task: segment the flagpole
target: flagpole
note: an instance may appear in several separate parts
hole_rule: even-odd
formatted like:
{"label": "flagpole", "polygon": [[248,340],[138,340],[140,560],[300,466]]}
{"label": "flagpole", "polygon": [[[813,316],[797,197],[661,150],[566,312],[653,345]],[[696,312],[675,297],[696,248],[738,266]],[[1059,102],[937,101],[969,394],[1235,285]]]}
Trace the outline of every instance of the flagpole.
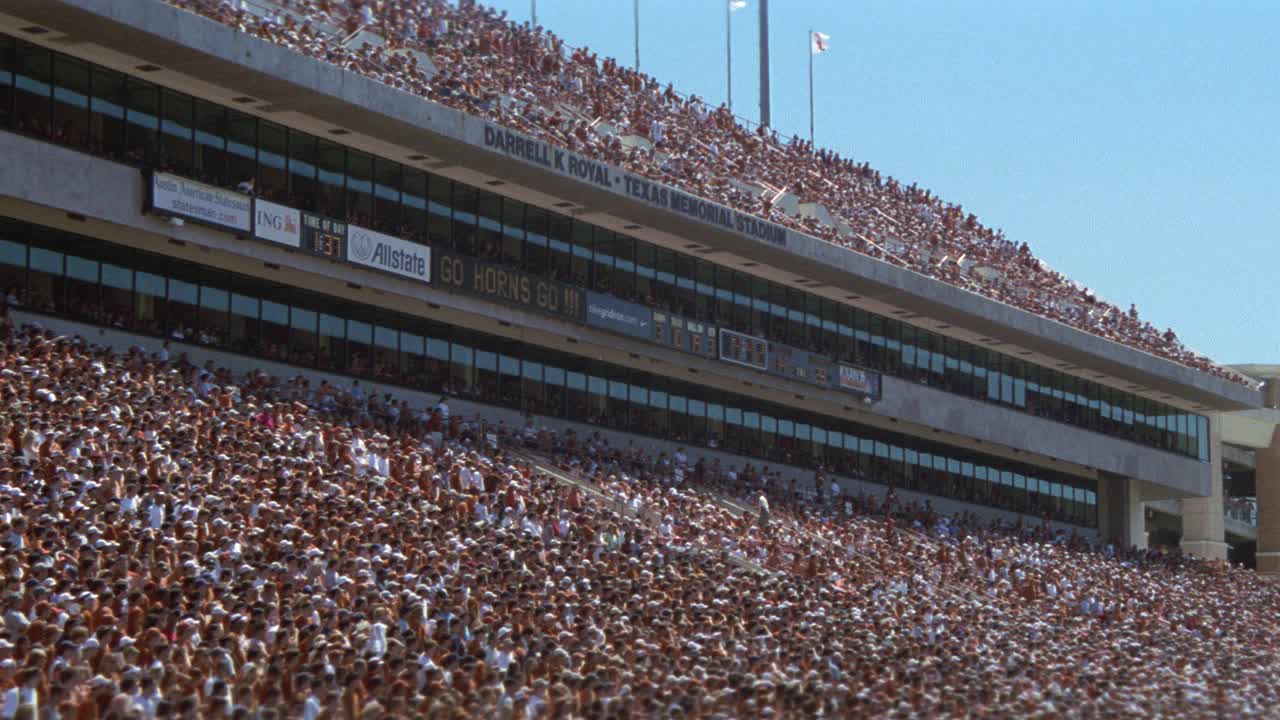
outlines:
{"label": "flagpole", "polygon": [[732,82],[731,17],[732,11],[730,2],[727,0],[721,0],[724,4],[725,8],[726,26],[726,58],[727,62],[726,66],[727,76],[727,105],[730,110],[732,109]]}
{"label": "flagpole", "polygon": [[814,35],[811,28],[809,32],[807,46],[808,53],[809,89],[809,114],[810,136],[811,147],[814,142],[814,101],[813,78],[813,65],[814,47],[813,49]]}
{"label": "flagpole", "polygon": [[634,63],[635,70],[638,71],[640,66],[640,29],[639,24],[640,20],[639,9],[639,0],[634,0],[633,5],[634,39],[635,58]]}
{"label": "flagpole", "polygon": [[758,23],[759,41],[759,85],[760,123],[765,126],[771,126],[770,92],[769,29],[769,15],[768,6],[769,0],[759,0],[759,19]]}
{"label": "flagpole", "polygon": [[535,28],[537,25],[537,17],[536,0],[531,0],[531,25]]}

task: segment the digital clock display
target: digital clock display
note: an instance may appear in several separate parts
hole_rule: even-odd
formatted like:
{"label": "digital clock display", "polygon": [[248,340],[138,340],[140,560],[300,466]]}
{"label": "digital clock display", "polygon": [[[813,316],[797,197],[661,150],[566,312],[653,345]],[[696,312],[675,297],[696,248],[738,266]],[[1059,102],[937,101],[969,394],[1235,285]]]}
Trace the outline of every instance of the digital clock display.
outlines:
{"label": "digital clock display", "polygon": [[347,224],[321,216],[303,212],[301,216],[301,247],[314,254],[336,260],[346,260]]}

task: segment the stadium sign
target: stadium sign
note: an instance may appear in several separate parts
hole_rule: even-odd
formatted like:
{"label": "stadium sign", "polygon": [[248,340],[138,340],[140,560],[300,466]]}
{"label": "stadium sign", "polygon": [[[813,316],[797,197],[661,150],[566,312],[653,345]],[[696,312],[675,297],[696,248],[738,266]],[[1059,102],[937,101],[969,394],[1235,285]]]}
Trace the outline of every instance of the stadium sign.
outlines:
{"label": "stadium sign", "polygon": [[481,137],[472,138],[473,142],[517,160],[542,167],[562,175],[593,184],[617,194],[641,201],[650,206],[676,213],[699,222],[743,235],[781,247],[788,245],[788,232],[786,228],[633,174],[627,173],[606,164],[490,123],[484,123]]}
{"label": "stadium sign", "polygon": [[721,328],[719,332],[719,358],[723,361],[746,366],[774,375],[822,387],[878,399],[881,391],[880,374],[838,362],[825,355],[765,340],[767,339]]}
{"label": "stadium sign", "polygon": [[579,322],[586,322],[586,300],[584,291],[578,288],[543,279],[522,271],[483,262],[447,251],[437,251],[435,255],[435,275],[437,283],[453,290],[514,305]]}
{"label": "stadium sign", "polygon": [[716,346],[717,328],[710,324],[660,312],[653,312],[653,332],[651,338],[657,344],[700,356],[714,358],[716,354]]}
{"label": "stadium sign", "polygon": [[301,214],[300,210],[258,199],[254,199],[254,220],[253,229],[255,237],[297,249],[301,243]]}
{"label": "stadium sign", "polygon": [[839,364],[838,385],[840,389],[876,398],[880,397],[881,389],[881,376],[877,373],[843,364]]}
{"label": "stadium sign", "polygon": [[301,212],[300,248],[310,253],[333,260],[346,260],[347,223],[307,212]]}
{"label": "stadium sign", "polygon": [[769,371],[769,342],[763,338],[752,336],[721,328],[719,335],[719,355],[721,360],[728,362],[747,366],[764,371]]}
{"label": "stadium sign", "polygon": [[587,295],[587,324],[645,340],[653,340],[653,312],[644,306],[618,299],[611,296],[589,291]]}
{"label": "stadium sign", "polygon": [[146,205],[144,211],[193,221],[197,223],[248,234],[251,230],[253,218],[252,202],[249,196],[166,173],[152,172],[148,176]]}
{"label": "stadium sign", "polygon": [[431,282],[431,253],[429,248],[381,233],[353,225],[348,225],[347,240],[347,261],[380,270],[425,283]]}
{"label": "stadium sign", "polygon": [[770,372],[804,382],[825,386],[831,386],[837,373],[834,361],[827,356],[777,343],[769,342],[769,358]]}

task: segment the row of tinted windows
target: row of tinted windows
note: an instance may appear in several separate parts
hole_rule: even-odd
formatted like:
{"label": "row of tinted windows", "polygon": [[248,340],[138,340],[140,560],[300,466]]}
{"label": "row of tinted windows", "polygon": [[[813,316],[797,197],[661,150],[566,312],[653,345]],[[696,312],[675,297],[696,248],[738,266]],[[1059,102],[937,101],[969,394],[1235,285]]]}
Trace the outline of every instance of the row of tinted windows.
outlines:
{"label": "row of tinted windows", "polygon": [[1199,459],[1208,460],[1207,418],[1023,361],[824,298],[580,222],[294,130],[8,38],[0,37],[0,124],[124,161],[166,169],[218,185],[252,184],[261,196],[433,245],[442,246],[698,319],[874,368],[882,372]]}
{"label": "row of tinted windows", "polygon": [[483,401],[703,446],[713,446],[768,461],[831,469],[873,481],[1090,526],[1096,525],[1096,483],[782,406],[560,353],[535,346],[298,290],[57,232],[11,222],[0,231],[0,272],[12,280],[5,297],[25,307],[134,331],[425,390],[450,392]]}

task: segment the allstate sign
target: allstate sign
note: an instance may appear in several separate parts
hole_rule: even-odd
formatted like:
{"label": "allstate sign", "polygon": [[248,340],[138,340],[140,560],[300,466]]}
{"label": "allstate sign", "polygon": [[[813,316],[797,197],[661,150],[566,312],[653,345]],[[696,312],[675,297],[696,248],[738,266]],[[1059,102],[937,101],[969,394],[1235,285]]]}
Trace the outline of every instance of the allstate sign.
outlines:
{"label": "allstate sign", "polygon": [[430,282],[430,249],[401,239],[354,225],[350,225],[348,231],[347,260],[351,262],[398,275],[425,283]]}
{"label": "allstate sign", "polygon": [[299,210],[262,200],[255,200],[254,234],[258,238],[295,248],[300,247],[301,237],[301,222]]}

